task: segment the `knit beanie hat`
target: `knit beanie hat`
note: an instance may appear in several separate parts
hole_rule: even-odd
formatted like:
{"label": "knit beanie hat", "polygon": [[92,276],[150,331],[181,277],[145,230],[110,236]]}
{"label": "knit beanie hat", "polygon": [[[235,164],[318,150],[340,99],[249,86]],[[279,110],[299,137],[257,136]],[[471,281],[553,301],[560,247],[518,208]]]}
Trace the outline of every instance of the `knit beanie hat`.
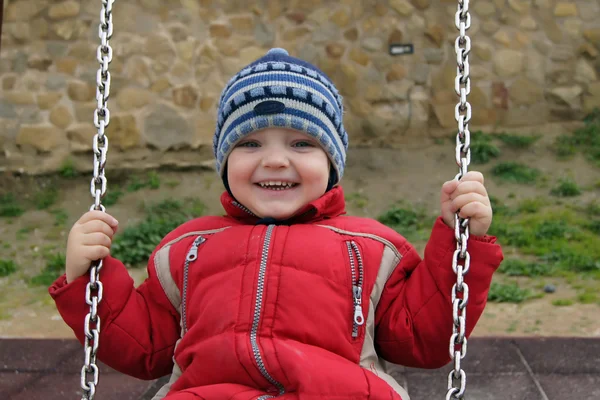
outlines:
{"label": "knit beanie hat", "polygon": [[343,125],[343,109],[342,98],[332,82],[321,70],[307,62],[290,56],[286,50],[274,47],[264,56],[244,68],[231,79],[222,92],[219,103],[216,129],[213,141],[213,149],[216,159],[216,168],[229,192],[226,174],[226,165],[227,159],[237,142],[250,133],[270,127],[288,128],[304,132],[317,140],[328,155],[333,167],[330,176],[328,190],[340,180],[343,175],[348,144],[348,137]]}

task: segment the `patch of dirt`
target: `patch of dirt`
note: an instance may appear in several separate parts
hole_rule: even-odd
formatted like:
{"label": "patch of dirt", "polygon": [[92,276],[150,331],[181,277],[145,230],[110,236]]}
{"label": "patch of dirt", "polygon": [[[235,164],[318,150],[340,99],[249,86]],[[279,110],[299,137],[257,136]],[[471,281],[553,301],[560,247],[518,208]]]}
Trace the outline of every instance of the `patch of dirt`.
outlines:
{"label": "patch of dirt", "polygon": [[[0,337],[21,337],[50,338],[73,337],[73,333],[62,321],[44,287],[30,287],[26,280],[43,269],[46,254],[64,250],[70,226],[94,203],[89,191],[89,177],[83,176],[71,180],[55,177],[33,177],[5,174],[0,177],[0,193],[12,192],[19,199],[33,196],[37,191],[55,187],[59,190],[59,200],[49,210],[63,209],[68,216],[65,225],[55,225],[55,215],[49,211],[29,210],[18,218],[3,218],[0,228],[0,259],[14,259],[20,269],[13,275],[0,279]],[[376,217],[400,199],[423,206],[430,213],[439,214],[439,194],[441,186],[445,181],[453,179],[458,170],[454,161],[454,145],[448,141],[417,148],[406,147],[398,149],[353,149],[349,152],[346,174],[342,183],[347,196],[360,195],[361,201],[348,201],[349,215]],[[470,170],[478,170],[484,173],[489,194],[513,204],[525,198],[548,196],[550,189],[561,177],[569,175],[582,187],[592,188],[600,179],[600,171],[578,156],[566,162],[559,162],[547,147],[553,142],[553,134],[547,134],[530,149],[515,151],[501,146],[502,153],[498,160],[484,165],[471,165]],[[560,307],[552,305],[552,300],[575,297],[576,291],[565,281],[554,277],[551,281],[556,285],[556,293],[518,305],[489,303],[473,334],[481,336],[600,336],[599,304],[581,304],[576,302],[572,305]],[[222,214],[219,197],[223,190],[222,182],[214,172],[205,170],[159,171],[161,186],[158,190],[145,189],[128,193],[123,185],[129,172],[112,173],[109,154],[107,173],[109,191],[118,188],[126,192],[121,199],[107,210],[119,220],[121,229],[140,221],[143,215],[138,206],[145,200],[156,202],[169,198],[195,197],[207,204],[206,214]],[[502,183],[492,177],[489,171],[496,162],[509,160],[521,162],[539,169],[548,177],[547,185],[523,185]],[[589,189],[572,201],[585,203],[598,196],[598,189]],[[131,273],[138,284],[145,278],[144,269],[133,269]],[[421,254],[425,243],[416,243]],[[178,186],[170,187],[168,182],[179,182]]]}

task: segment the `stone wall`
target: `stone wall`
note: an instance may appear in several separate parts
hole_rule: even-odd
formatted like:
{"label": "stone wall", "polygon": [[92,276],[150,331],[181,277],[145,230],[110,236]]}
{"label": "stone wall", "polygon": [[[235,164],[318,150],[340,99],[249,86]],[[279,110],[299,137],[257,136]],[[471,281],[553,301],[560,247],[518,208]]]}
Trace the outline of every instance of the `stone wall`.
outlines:
{"label": "stone wall", "polygon": [[[331,76],[346,100],[345,122],[353,145],[396,146],[420,142],[425,137],[450,134],[457,126],[454,120],[456,57],[454,52],[456,0],[118,0],[114,5],[115,34],[111,42],[113,50],[108,159],[111,167],[151,167],[161,165],[212,165],[211,141],[214,128],[216,102],[226,81],[243,66],[273,47],[280,47],[319,66]],[[70,161],[83,171],[92,167],[90,151],[94,128],[97,35],[100,0],[5,0],[0,67],[0,170],[19,170],[31,173],[53,171]],[[472,28],[468,32],[472,39],[471,65],[473,118],[470,129],[504,130],[513,127],[538,127],[553,121],[575,121],[600,104],[600,84],[598,80],[600,37],[600,0],[471,0]],[[390,56],[388,50],[389,43],[413,43],[415,50],[413,55]]]}

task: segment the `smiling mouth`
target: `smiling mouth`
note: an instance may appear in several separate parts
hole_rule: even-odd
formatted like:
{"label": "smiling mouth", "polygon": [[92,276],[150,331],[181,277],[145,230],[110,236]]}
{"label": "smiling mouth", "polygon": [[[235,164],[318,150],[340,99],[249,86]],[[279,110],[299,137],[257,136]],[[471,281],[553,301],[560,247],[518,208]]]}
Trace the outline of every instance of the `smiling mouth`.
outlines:
{"label": "smiling mouth", "polygon": [[259,182],[254,185],[256,185],[264,189],[279,191],[291,189],[299,185],[298,183],[288,182],[274,181],[270,181],[268,182]]}

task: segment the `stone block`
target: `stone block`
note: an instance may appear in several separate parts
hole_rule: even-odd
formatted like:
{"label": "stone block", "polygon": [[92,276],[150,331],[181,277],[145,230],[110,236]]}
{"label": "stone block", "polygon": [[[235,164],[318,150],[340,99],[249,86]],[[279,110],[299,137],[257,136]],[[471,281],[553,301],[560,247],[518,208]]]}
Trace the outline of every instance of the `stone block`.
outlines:
{"label": "stone block", "polygon": [[53,20],[58,20],[62,19],[75,17],[79,14],[80,10],[80,3],[76,1],[72,0],[68,0],[55,4],[51,5],[48,10],[48,17]]}
{"label": "stone block", "polygon": [[40,152],[49,152],[62,144],[65,138],[64,131],[55,127],[46,125],[22,125],[16,137],[16,144],[20,146],[30,146]]}

